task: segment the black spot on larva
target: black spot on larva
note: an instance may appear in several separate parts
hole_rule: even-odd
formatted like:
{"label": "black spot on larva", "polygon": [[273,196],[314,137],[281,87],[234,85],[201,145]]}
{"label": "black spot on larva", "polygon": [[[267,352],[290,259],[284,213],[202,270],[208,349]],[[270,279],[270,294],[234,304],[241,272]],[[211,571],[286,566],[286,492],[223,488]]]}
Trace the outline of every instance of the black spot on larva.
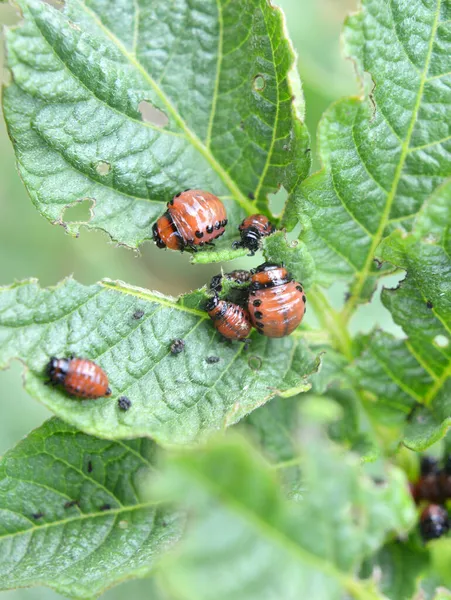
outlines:
{"label": "black spot on larva", "polygon": [[174,198],[170,200],[168,204],[169,205],[171,205],[171,207],[174,203]]}
{"label": "black spot on larva", "polygon": [[176,198],[177,198],[181,196],[182,192],[180,192],[173,197]]}
{"label": "black spot on larva", "polygon": [[225,227],[227,225],[228,221],[229,220],[225,219],[222,221],[222,226]]}
{"label": "black spot on larva", "polygon": [[196,231],[195,234],[195,236],[199,239],[201,239],[204,235],[204,233],[200,231]]}
{"label": "black spot on larva", "polygon": [[212,226],[207,226],[206,229],[207,233],[209,234],[213,233],[213,231],[214,227]]}
{"label": "black spot on larva", "polygon": [[33,513],[32,516],[35,520],[41,519],[44,515],[44,513],[43,512],[39,512],[37,513]]}
{"label": "black spot on larva", "polygon": [[218,220],[218,222],[216,222],[214,226],[216,230],[219,230],[221,228],[221,224]]}
{"label": "black spot on larva", "polygon": [[249,192],[248,194],[248,198],[252,200],[256,199],[255,198],[255,196],[253,192]]}
{"label": "black spot on larva", "polygon": [[297,287],[296,285],[296,289],[301,292],[303,291],[303,289],[301,285],[298,285]]}
{"label": "black spot on larva", "polygon": [[262,304],[262,301],[258,299],[253,301],[253,306],[258,307]]}
{"label": "black spot on larva", "polygon": [[302,300],[305,304],[306,302],[306,297],[304,294],[302,297]]}
{"label": "black spot on larva", "polygon": [[433,308],[433,304],[429,299],[426,303],[427,308],[431,309]]}
{"label": "black spot on larva", "polygon": [[264,328],[264,324],[262,322],[258,322],[257,320],[256,325],[256,327],[261,329]]}
{"label": "black spot on larva", "polygon": [[171,344],[170,349],[171,354],[175,355],[180,353],[184,350],[185,346],[185,341],[182,339],[174,339]]}
{"label": "black spot on larva", "polygon": [[79,500],[72,500],[70,501],[69,501],[64,504],[64,508],[67,509],[68,509],[74,506],[79,506]]}
{"label": "black spot on larva", "polygon": [[107,503],[106,503],[100,507],[99,508],[100,511],[106,511],[111,510],[111,505]]}
{"label": "black spot on larva", "polygon": [[220,360],[220,358],[216,356],[209,356],[204,360],[208,363],[206,364],[214,364],[219,362]]}
{"label": "black spot on larva", "polygon": [[93,466],[91,461],[89,461],[87,466],[87,470],[89,474],[90,473],[93,471]]}
{"label": "black spot on larva", "polygon": [[131,405],[132,404],[130,399],[126,396],[122,396],[118,398],[118,408],[123,411],[127,411],[130,409]]}
{"label": "black spot on larva", "polygon": [[263,317],[263,313],[260,311],[255,311],[254,315],[256,319],[257,319],[261,320]]}
{"label": "black spot on larva", "polygon": [[141,319],[144,315],[144,311],[140,309],[139,309],[135,311],[133,315],[133,318],[137,320]]}

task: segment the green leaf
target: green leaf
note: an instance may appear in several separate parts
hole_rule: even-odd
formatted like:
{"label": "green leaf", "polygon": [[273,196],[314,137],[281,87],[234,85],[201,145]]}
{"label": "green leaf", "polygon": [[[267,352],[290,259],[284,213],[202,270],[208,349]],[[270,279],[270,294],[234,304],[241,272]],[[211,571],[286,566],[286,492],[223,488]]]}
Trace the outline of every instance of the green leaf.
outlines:
{"label": "green leaf", "polygon": [[304,245],[300,244],[297,240],[288,241],[285,232],[279,231],[263,240],[263,251],[265,258],[268,262],[283,263],[295,279],[300,282],[308,290],[311,286],[314,279],[314,265],[312,260]]}
{"label": "green leaf", "polygon": [[302,463],[304,492],[301,500],[293,503],[282,496],[276,474],[247,444],[229,440],[220,445],[211,446],[202,454],[187,453],[175,459],[172,478],[168,475],[172,489],[188,502],[192,519],[189,523],[187,538],[181,543],[173,560],[164,563],[164,584],[178,600],[206,600],[215,598],[241,600],[267,599],[288,600],[304,597],[313,600],[332,600],[343,598],[345,590],[350,596],[364,600],[382,598],[369,584],[358,579],[356,573],[364,557],[375,552],[382,544],[388,531],[403,531],[412,524],[415,513],[403,475],[399,470],[390,467],[385,485],[378,486],[364,476],[358,459],[343,453],[315,434],[315,427],[310,427],[303,431]]}
{"label": "green leaf", "polygon": [[425,201],[451,173],[451,140],[449,126],[451,103],[449,88],[451,80],[451,47],[449,33],[449,9],[443,0],[363,0],[360,12],[348,18],[345,31],[346,51],[355,61],[362,79],[364,71],[370,73],[374,85],[371,93],[364,98],[345,99],[334,104],[323,118],[318,133],[323,169],[303,182],[298,200],[298,211],[303,227],[301,238],[311,255],[317,270],[317,282],[328,286],[339,277],[351,282],[350,297],[344,309],[344,320],[348,320],[358,303],[369,300],[381,271],[373,260],[378,243],[396,227],[409,231],[415,216]]}
{"label": "green leaf", "polygon": [[[18,0],[25,20],[7,33],[8,63],[14,82],[4,92],[4,111],[22,178],[36,207],[50,221],[63,224],[65,207],[87,198],[93,202],[93,215],[86,227],[104,229],[115,240],[132,247],[151,238],[151,224],[164,210],[165,204],[176,192],[191,187],[208,189],[225,200],[230,222],[227,234],[236,236],[236,226],[246,212],[267,211],[267,195],[282,186],[291,194],[309,170],[308,134],[303,124],[303,99],[292,46],[286,35],[283,14],[266,0],[244,0],[238,3],[225,0],[183,0],[175,3],[143,0],[66,0],[61,12],[38,0]],[[157,110],[157,120],[141,117],[143,102]],[[77,235],[81,223],[66,223],[67,231]]]}
{"label": "green leaf", "polygon": [[180,513],[145,498],[154,472],[156,446],[146,439],[123,442],[106,441],[85,435],[56,418],[46,422],[7,453],[0,462],[0,556],[0,590],[44,584],[71,598],[93,598],[112,586],[132,577],[144,577],[151,572],[158,557],[179,539],[185,522]]}
{"label": "green leaf", "polygon": [[407,339],[397,339],[385,333],[377,332],[367,340],[367,347],[358,361],[356,373],[360,387],[372,393],[377,400],[373,410],[377,418],[402,426],[408,416],[408,422],[403,441],[411,449],[422,450],[444,436],[451,422],[451,343],[451,260],[449,242],[449,231],[451,223],[451,183],[439,189],[426,203],[416,218],[412,233],[406,235],[396,230],[385,240],[380,249],[380,257],[407,271],[407,278],[394,290],[383,290],[382,301],[390,311],[396,323],[402,327]]}
{"label": "green leaf", "polygon": [[445,536],[440,539],[434,541],[428,544],[429,551],[430,553],[431,567],[432,572],[438,577],[442,585],[447,587],[451,587],[451,578],[449,568],[449,562],[451,558],[451,539],[447,536]]}
{"label": "green leaf", "polygon": [[[278,394],[288,396],[310,389],[309,377],[319,368],[319,360],[308,348],[300,331],[288,338],[272,339],[254,334],[248,353],[240,342],[224,343],[216,332],[207,314],[198,308],[205,295],[199,292],[177,300],[109,280],[87,288],[69,278],[55,288],[41,289],[34,280],[0,289],[0,366],[5,367],[12,358],[18,358],[26,365],[25,384],[28,391],[57,415],[87,433],[110,439],[150,436],[164,445],[190,444],[208,437],[212,432],[227,427]],[[46,385],[45,367],[51,355],[62,357],[72,355],[93,359],[107,372],[113,396],[96,400],[80,401],[66,395],[62,390]],[[185,351],[173,356],[170,351],[171,342],[177,338],[185,339]],[[132,408],[125,413],[118,409],[117,398],[125,394],[132,402]],[[211,355],[220,359],[211,365],[205,361]]]}
{"label": "green leaf", "polygon": [[371,576],[380,581],[380,588],[387,598],[395,600],[411,600],[416,597],[420,600],[420,596],[414,596],[419,581],[428,567],[429,559],[427,550],[402,541],[394,541],[383,547],[379,553],[369,559],[365,564],[363,572],[367,577]]}
{"label": "green leaf", "polygon": [[332,388],[327,393],[327,397],[334,400],[342,409],[343,413],[341,418],[335,422],[331,423],[329,427],[329,434],[332,439],[346,446],[351,450],[362,457],[363,461],[373,461],[380,455],[381,451],[380,444],[370,420],[364,410],[361,402],[353,390]]}

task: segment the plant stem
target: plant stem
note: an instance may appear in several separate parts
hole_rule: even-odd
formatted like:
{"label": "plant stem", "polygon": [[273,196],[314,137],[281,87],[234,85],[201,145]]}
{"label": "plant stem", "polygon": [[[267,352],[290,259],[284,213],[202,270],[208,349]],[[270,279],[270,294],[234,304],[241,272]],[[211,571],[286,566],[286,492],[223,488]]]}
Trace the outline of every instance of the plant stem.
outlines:
{"label": "plant stem", "polygon": [[351,339],[347,330],[343,323],[341,316],[330,304],[326,297],[318,286],[314,286],[309,295],[309,302],[313,307],[313,309],[322,327],[330,336],[333,347],[344,355],[350,362],[353,360],[352,345]]}

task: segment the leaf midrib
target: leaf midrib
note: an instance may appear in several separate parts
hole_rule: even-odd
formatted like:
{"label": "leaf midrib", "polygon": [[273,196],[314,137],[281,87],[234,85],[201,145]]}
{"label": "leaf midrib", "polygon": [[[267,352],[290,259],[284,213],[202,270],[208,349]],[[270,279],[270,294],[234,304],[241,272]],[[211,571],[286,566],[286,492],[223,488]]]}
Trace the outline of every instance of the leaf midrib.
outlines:
{"label": "leaf midrib", "polygon": [[285,551],[292,555],[295,560],[303,564],[307,563],[325,575],[334,578],[356,598],[363,600],[369,600],[377,597],[368,592],[360,581],[345,573],[338,570],[335,566],[324,559],[310,552],[290,539],[285,533],[263,519],[237,498],[233,496],[201,472],[192,464],[184,462],[183,466],[197,481],[218,498],[224,501],[236,512],[245,516],[247,523],[251,524],[258,532],[273,541]]}
{"label": "leaf midrib", "polygon": [[218,162],[211,152],[188,126],[178,113],[172,103],[157,83],[150,75],[137,59],[134,55],[130,54],[126,48],[118,38],[114,35],[112,31],[105,26],[96,13],[79,0],[75,0],[78,5],[97,25],[116,46],[123,55],[140,73],[149,84],[184,133],[186,138],[208,162],[212,168],[219,176],[232,193],[236,202],[249,214],[255,213],[255,206],[241,191],[224,168]]}
{"label": "leaf midrib", "polygon": [[417,96],[405,140],[402,144],[400,158],[397,166],[392,184],[382,216],[377,230],[372,239],[372,242],[363,268],[357,275],[357,279],[352,288],[352,295],[344,307],[341,314],[343,323],[346,325],[352,316],[368,277],[375,253],[376,249],[381,241],[385,230],[390,220],[391,209],[393,204],[406,159],[409,153],[410,144],[420,107],[427,78],[435,39],[438,27],[442,0],[437,0],[436,12],[429,42],[428,49],[424,66],[421,76]]}
{"label": "leaf midrib", "polygon": [[75,516],[48,523],[44,523],[41,525],[35,525],[30,528],[6,534],[0,534],[0,542],[8,538],[13,538],[17,536],[28,534],[32,534],[38,531],[48,529],[52,527],[62,526],[75,521],[81,521],[93,518],[101,517],[116,516],[121,514],[158,506],[164,503],[160,501],[155,501],[153,502],[148,502],[127,506],[123,506],[119,508],[112,508],[108,510],[79,514]]}

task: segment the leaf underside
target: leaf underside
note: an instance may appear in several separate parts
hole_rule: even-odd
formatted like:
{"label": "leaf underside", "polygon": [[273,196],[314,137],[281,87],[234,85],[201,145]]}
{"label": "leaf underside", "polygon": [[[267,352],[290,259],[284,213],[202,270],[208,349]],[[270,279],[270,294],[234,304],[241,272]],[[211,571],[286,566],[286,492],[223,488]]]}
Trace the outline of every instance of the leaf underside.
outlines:
{"label": "leaf underside", "polygon": [[154,470],[156,446],[146,439],[123,442],[106,441],[85,435],[54,417],[42,425],[1,459],[0,467],[0,589],[46,584],[62,594],[75,598],[94,598],[111,586],[133,577],[145,577],[153,568],[157,558],[179,539],[184,525],[183,515],[145,498]]}
{"label": "leaf underside", "polygon": [[350,296],[343,315],[349,319],[356,305],[369,299],[379,276],[384,273],[373,260],[379,243],[396,228],[410,232],[415,217],[423,204],[451,174],[450,96],[451,74],[451,43],[449,35],[449,5],[442,0],[364,0],[360,12],[348,18],[345,29],[346,52],[353,58],[363,83],[364,70],[371,75],[373,87],[363,100],[357,97],[336,102],[323,117],[318,134],[323,169],[310,177],[302,184],[297,202],[299,216],[303,226],[301,237],[315,265],[317,282],[328,286],[339,277],[350,283]]}
{"label": "leaf underside", "polygon": [[[0,290],[0,366],[5,367],[12,358],[19,358],[26,366],[25,384],[27,390],[57,415],[87,433],[110,439],[150,436],[164,445],[190,444],[203,439],[237,421],[278,394],[288,396],[310,389],[309,377],[319,368],[319,360],[302,339],[302,331],[283,339],[272,339],[253,333],[249,350],[240,342],[224,342],[216,332],[207,314],[196,307],[204,297],[202,293],[192,294],[178,301],[140,289],[108,281],[87,288],[70,279],[51,289],[41,289],[34,281],[21,283]],[[95,360],[107,373],[113,394],[107,398],[81,401],[68,396],[60,389],[46,385],[45,367],[51,356],[65,357],[72,355]],[[117,399],[123,394],[131,400],[133,406],[125,413],[118,408]],[[170,354],[173,339],[185,340],[185,350],[179,354]],[[210,363],[206,359],[212,356],[220,360]]]}
{"label": "leaf underside", "polygon": [[[299,79],[294,64],[295,54],[286,35],[282,12],[265,0],[244,0],[240,2],[205,0],[171,2],[143,0],[66,0],[62,12],[38,0],[17,0],[25,20],[7,33],[8,65],[14,81],[4,91],[4,113],[15,150],[20,174],[36,207],[50,221],[63,224],[65,207],[87,198],[93,202],[92,217],[86,227],[104,229],[115,241],[133,247],[151,238],[151,224],[164,211],[165,203],[183,189],[201,187],[223,198],[230,220],[223,245],[230,247],[230,238],[237,235],[237,226],[245,214],[268,209],[267,195],[283,185],[290,195],[309,170],[308,134],[303,124],[303,101]],[[158,120],[144,120],[141,113],[143,101],[158,112]],[[66,223],[67,230],[76,235],[82,223]]]}

